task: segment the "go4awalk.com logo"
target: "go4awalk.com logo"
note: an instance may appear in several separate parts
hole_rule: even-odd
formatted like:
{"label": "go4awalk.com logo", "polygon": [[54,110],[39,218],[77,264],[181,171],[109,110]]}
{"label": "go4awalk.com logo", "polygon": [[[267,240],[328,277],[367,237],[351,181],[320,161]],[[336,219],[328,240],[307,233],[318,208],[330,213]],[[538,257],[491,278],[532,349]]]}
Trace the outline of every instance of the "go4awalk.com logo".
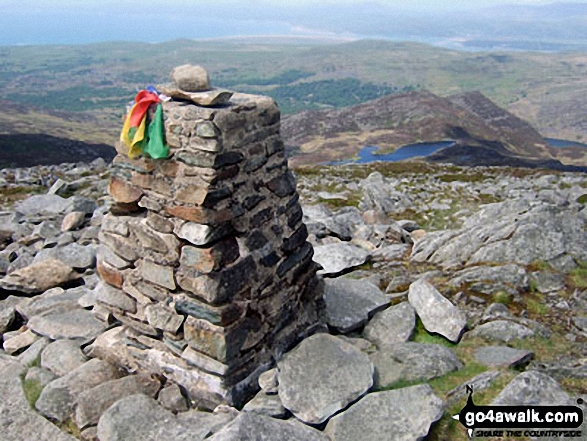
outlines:
{"label": "go4awalk.com logo", "polygon": [[[553,437],[576,438],[582,435],[580,428],[583,421],[583,412],[580,407],[568,405],[564,406],[523,406],[519,405],[513,406],[478,406],[474,404],[472,396],[473,389],[467,385],[468,399],[466,404],[459,414],[452,416],[457,420],[467,429],[469,437],[491,437],[495,438],[506,437]],[[576,404],[583,404],[583,400],[579,399]]]}

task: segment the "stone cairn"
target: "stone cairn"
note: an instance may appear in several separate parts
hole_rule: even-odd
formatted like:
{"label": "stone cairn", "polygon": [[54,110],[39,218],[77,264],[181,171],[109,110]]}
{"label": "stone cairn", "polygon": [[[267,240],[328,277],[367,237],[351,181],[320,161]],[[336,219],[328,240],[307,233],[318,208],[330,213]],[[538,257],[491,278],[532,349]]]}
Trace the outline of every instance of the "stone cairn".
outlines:
{"label": "stone cairn", "polygon": [[[97,351],[98,355],[132,370],[145,371],[165,377],[182,385],[191,399],[204,408],[213,408],[219,404],[239,405],[257,389],[257,378],[287,349],[318,326],[322,300],[322,285],[316,275],[317,265],[312,261],[313,249],[308,242],[294,177],[288,167],[280,132],[280,112],[274,101],[267,97],[228,92],[209,88],[207,72],[194,94],[182,81],[201,74],[202,69],[183,66],[172,73],[173,89],[187,89],[182,98],[163,102],[166,141],[170,150],[169,158],[155,160],[145,157],[129,159],[122,143],[117,146],[118,154],[113,161],[109,191],[114,203],[102,223],[97,269],[101,280],[95,290],[96,300],[104,318],[123,325],[113,330],[120,340],[108,350]],[[210,100],[211,95],[224,97],[217,102]]]}

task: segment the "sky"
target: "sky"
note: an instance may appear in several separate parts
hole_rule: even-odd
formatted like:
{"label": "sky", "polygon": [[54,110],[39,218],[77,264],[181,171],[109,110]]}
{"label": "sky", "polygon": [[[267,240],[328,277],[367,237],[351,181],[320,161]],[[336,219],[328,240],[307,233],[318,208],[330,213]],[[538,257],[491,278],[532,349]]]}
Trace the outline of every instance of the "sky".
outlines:
{"label": "sky", "polygon": [[[570,26],[556,19],[572,20],[572,16],[587,14],[587,0],[559,1],[555,7],[547,6],[552,2],[541,0],[375,0],[370,1],[348,0],[214,0],[96,0],[88,2],[72,0],[0,0],[0,45],[45,44],[75,44],[119,40],[157,42],[182,38],[195,39],[237,36],[272,35],[319,36],[337,38],[382,38],[427,41],[458,38],[472,34],[476,39],[494,35],[501,38],[508,32],[517,37],[537,38],[547,34],[549,39],[557,37],[557,28],[563,30],[559,38],[567,40],[583,39],[582,31],[574,31],[574,27],[585,27],[583,22]],[[523,28],[515,29],[521,19]]]}

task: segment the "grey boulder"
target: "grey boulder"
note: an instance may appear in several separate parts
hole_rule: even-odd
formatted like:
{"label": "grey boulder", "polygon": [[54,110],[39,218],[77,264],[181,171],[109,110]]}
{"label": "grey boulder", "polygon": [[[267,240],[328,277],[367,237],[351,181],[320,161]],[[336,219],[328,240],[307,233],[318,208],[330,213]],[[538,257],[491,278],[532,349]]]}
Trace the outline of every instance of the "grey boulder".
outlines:
{"label": "grey boulder", "polygon": [[318,263],[324,268],[317,273],[327,276],[335,276],[353,268],[361,265],[365,263],[369,257],[369,253],[359,247],[343,242],[317,246],[314,249],[314,253],[313,260]]}
{"label": "grey boulder", "polygon": [[80,346],[81,341],[67,340],[58,340],[51,343],[45,348],[41,354],[41,366],[49,370],[58,376],[62,376],[66,375],[70,372],[82,365],[87,361],[87,357],[82,352]]}
{"label": "grey boulder", "polygon": [[508,343],[514,340],[524,339],[534,336],[535,332],[529,328],[520,324],[506,320],[495,320],[478,326],[468,333],[466,337],[479,337],[489,341],[495,341]]}
{"label": "grey boulder", "polygon": [[466,315],[460,310],[434,288],[430,283],[423,279],[420,279],[410,285],[408,297],[409,302],[414,308],[421,319],[424,326],[429,332],[437,333],[454,342],[458,342],[463,331],[466,325]]}
{"label": "grey boulder", "polygon": [[68,266],[59,260],[53,259],[49,259],[41,262],[34,263],[25,267],[12,272],[0,280],[0,288],[7,290],[13,290],[31,294],[43,292],[54,287],[62,285],[79,277],[70,266]]}
{"label": "grey boulder", "polygon": [[400,380],[411,381],[425,381],[445,375],[451,372],[462,368],[463,364],[452,350],[444,346],[433,344],[424,344],[412,342],[394,344],[370,355],[375,368],[376,387],[386,387]]}
{"label": "grey boulder", "polygon": [[135,394],[117,401],[107,409],[105,413],[100,417],[97,428],[97,434],[100,441],[126,441],[130,440],[153,441],[200,441],[217,431],[232,420],[233,416],[229,413],[215,414],[195,411],[191,411],[175,415],[162,407],[153,399],[143,394]]}
{"label": "grey boulder", "polygon": [[334,417],[329,421],[325,431],[332,441],[352,441],[375,440],[406,441],[422,440],[428,433],[431,425],[443,416],[443,401],[435,395],[429,385],[419,385],[410,387],[388,391],[378,392],[369,394],[345,411]]}
{"label": "grey boulder", "polygon": [[95,318],[91,312],[83,309],[76,309],[76,310],[38,315],[34,317],[29,321],[28,326],[36,333],[50,338],[54,340],[63,339],[92,339],[98,336],[106,329],[107,325]]}
{"label": "grey boulder", "polygon": [[364,325],[372,314],[379,309],[389,304],[385,295],[372,283],[350,279],[342,278],[325,280],[324,300],[326,305],[325,311],[327,324],[338,331],[344,333],[352,331]]}
{"label": "grey boulder", "polygon": [[365,328],[363,335],[365,338],[374,343],[380,348],[408,341],[412,336],[414,332],[416,321],[416,317],[414,309],[408,302],[404,302],[377,313]]}
{"label": "grey boulder", "polygon": [[516,376],[500,393],[491,403],[493,405],[565,405],[571,403],[569,395],[564,391],[557,381],[545,374],[535,371],[526,371]]}
{"label": "grey boulder", "polygon": [[264,441],[329,441],[329,438],[321,432],[294,420],[286,421],[282,421],[265,416],[249,412],[243,412],[229,424],[207,440],[212,441],[251,441],[255,440]]}
{"label": "grey boulder", "polygon": [[36,409],[42,414],[57,421],[62,422],[72,414],[76,404],[78,396],[83,392],[105,382],[118,378],[120,375],[117,369],[113,366],[105,362],[98,359],[92,359],[68,374],[49,383],[43,390],[35,405]]}
{"label": "grey boulder", "polygon": [[354,346],[336,337],[326,334],[316,334],[306,339],[286,355],[278,364],[279,396],[284,406],[299,419],[310,424],[320,424],[332,415],[367,392],[373,386],[373,366],[368,357]]}
{"label": "grey boulder", "polygon": [[24,393],[20,377],[25,371],[23,367],[16,362],[0,357],[0,401],[0,438],[7,441],[77,441],[75,438],[63,432],[56,426],[31,409]]}

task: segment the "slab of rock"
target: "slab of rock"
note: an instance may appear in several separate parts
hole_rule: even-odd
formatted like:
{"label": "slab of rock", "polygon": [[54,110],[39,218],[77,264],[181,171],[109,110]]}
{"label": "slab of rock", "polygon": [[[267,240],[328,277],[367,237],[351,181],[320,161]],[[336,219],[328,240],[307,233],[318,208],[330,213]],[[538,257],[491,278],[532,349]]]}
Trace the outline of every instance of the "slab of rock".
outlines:
{"label": "slab of rock", "polygon": [[326,435],[319,431],[294,420],[283,421],[250,412],[243,412],[228,425],[207,440],[212,441],[231,441],[252,440],[275,441],[330,441]]}
{"label": "slab of rock", "polygon": [[42,414],[57,421],[62,422],[72,414],[76,404],[77,398],[81,393],[98,385],[120,377],[120,372],[112,365],[98,359],[92,359],[68,374],[53,381],[45,387],[35,405],[35,408]]}
{"label": "slab of rock", "polygon": [[63,432],[56,426],[31,409],[29,404],[24,394],[20,377],[24,373],[24,369],[19,363],[0,357],[0,401],[0,438],[7,441],[77,441],[75,438]]}
{"label": "slab of rock", "polygon": [[103,383],[95,387],[82,392],[77,398],[77,406],[75,414],[75,421],[78,428],[82,429],[88,426],[97,424],[102,414],[113,404],[117,401],[123,398],[140,393],[153,398],[160,389],[160,382],[149,377],[138,375],[133,375]]}
{"label": "slab of rock", "polygon": [[43,337],[35,341],[30,347],[29,347],[17,357],[18,361],[24,366],[30,366],[37,363],[40,357],[43,350],[49,345],[50,341],[48,338]]}
{"label": "slab of rock", "polygon": [[332,441],[355,441],[385,439],[397,441],[410,441],[423,439],[428,433],[431,425],[443,416],[443,401],[435,395],[429,385],[425,384],[395,390],[379,392],[369,394],[345,411],[334,417],[329,421],[325,431]]}
{"label": "slab of rock", "polygon": [[41,354],[41,366],[49,370],[58,376],[62,376],[66,375],[70,372],[82,365],[87,361],[87,357],[82,352],[80,346],[81,341],[69,340],[57,340],[47,346]]}
{"label": "slab of rock", "polygon": [[452,350],[444,346],[433,344],[424,344],[413,342],[406,342],[387,347],[370,355],[375,368],[376,387],[386,387],[400,380],[413,381],[425,381],[445,375],[464,366]]}
{"label": "slab of rock", "polygon": [[430,332],[437,333],[454,342],[458,342],[463,331],[466,325],[466,317],[463,312],[456,307],[430,284],[426,280],[420,279],[410,285],[408,297],[410,304],[414,307],[424,326]]}
{"label": "slab of rock", "polygon": [[40,337],[34,333],[29,329],[28,329],[23,332],[19,333],[12,337],[4,341],[3,347],[5,352],[9,354],[13,354],[17,352],[30,346],[37,341]]}
{"label": "slab of rock", "polygon": [[414,309],[408,302],[403,302],[376,314],[365,328],[363,336],[381,348],[399,343],[408,341],[412,336],[414,332],[416,321],[416,317]]}
{"label": "slab of rock", "polygon": [[287,416],[288,412],[283,405],[278,395],[274,394],[267,394],[262,390],[252,399],[246,403],[242,410],[244,412],[251,412],[275,418],[283,418]]}
{"label": "slab of rock", "polygon": [[55,287],[63,285],[80,277],[74,270],[59,260],[53,259],[49,259],[41,262],[35,263],[12,272],[0,280],[0,288],[7,290],[19,291],[29,294],[39,293]]}
{"label": "slab of rock", "polygon": [[514,349],[506,346],[483,346],[475,350],[474,356],[476,361],[488,367],[498,367],[502,366],[507,367],[514,367],[526,364],[534,357],[532,351]]}
{"label": "slab of rock", "polygon": [[369,253],[359,247],[343,242],[339,243],[315,246],[313,260],[318,263],[324,268],[317,273],[328,276],[335,276],[360,265],[364,264],[369,259]]}
{"label": "slab of rock", "polygon": [[92,213],[96,208],[96,202],[88,198],[78,196],[74,196],[66,199],[56,195],[34,195],[17,204],[15,210],[19,213],[29,216],[55,216],[61,214],[79,211],[86,213]]}
{"label": "slab of rock", "polygon": [[316,334],[306,339],[295,348],[284,356],[278,364],[279,396],[284,406],[299,419],[309,424],[320,424],[336,412],[366,393],[373,384],[373,366],[366,355],[352,345],[336,337],[326,334]]}
{"label": "slab of rock", "polygon": [[122,399],[113,404],[99,419],[97,435],[100,441],[126,441],[130,440],[153,441],[198,441],[203,440],[212,433],[216,432],[235,418],[229,413],[222,413],[214,414],[195,411],[191,411],[175,415],[157,404],[155,400],[143,394],[137,394]]}
{"label": "slab of rock", "polygon": [[100,333],[106,329],[107,325],[95,318],[91,312],[83,309],[78,309],[59,313],[51,313],[34,317],[29,321],[28,326],[36,333],[50,338],[54,340],[65,339],[91,339],[97,337]]}
{"label": "slab of rock", "polygon": [[325,280],[324,300],[326,305],[325,311],[327,324],[338,331],[344,333],[352,331],[364,325],[372,313],[389,304],[385,295],[372,283],[343,278]]}
{"label": "slab of rock", "polygon": [[0,301],[0,337],[7,331],[9,330],[16,317],[15,313],[16,311],[14,306],[4,306]]}
{"label": "slab of rock", "polygon": [[573,404],[568,394],[564,391],[556,380],[545,374],[535,371],[526,371],[515,377],[500,393],[492,402],[491,405],[560,405]]}
{"label": "slab of rock", "polygon": [[527,288],[528,284],[528,277],[524,268],[514,264],[499,266],[483,266],[468,268],[458,272],[455,275],[448,283],[458,287],[466,283],[481,282],[490,282],[496,284],[506,284],[519,289]]}
{"label": "slab of rock", "polygon": [[188,410],[188,407],[186,399],[183,395],[178,385],[176,384],[171,384],[170,386],[166,387],[160,391],[157,399],[158,403],[166,409],[173,412],[184,412]]}
{"label": "slab of rock", "polygon": [[489,341],[495,341],[508,343],[514,340],[529,338],[535,335],[535,332],[529,328],[520,324],[506,320],[495,320],[478,326],[468,333],[467,332],[467,337],[479,337]]}
{"label": "slab of rock", "polygon": [[27,319],[49,312],[63,312],[75,309],[79,309],[79,301],[83,294],[83,290],[74,289],[65,291],[61,288],[53,288],[31,299],[27,299],[17,306],[17,310],[21,316]]}
{"label": "slab of rock", "polygon": [[66,266],[82,270],[89,268],[94,268],[96,264],[96,247],[93,245],[88,245],[84,246],[76,243],[71,243],[62,247],[49,248],[41,250],[34,258],[34,263],[42,262],[42,261],[50,259],[55,259],[63,262]]}
{"label": "slab of rock", "polygon": [[77,229],[82,226],[85,220],[85,213],[77,211],[68,214],[64,217],[61,226],[61,232],[65,232]]}

